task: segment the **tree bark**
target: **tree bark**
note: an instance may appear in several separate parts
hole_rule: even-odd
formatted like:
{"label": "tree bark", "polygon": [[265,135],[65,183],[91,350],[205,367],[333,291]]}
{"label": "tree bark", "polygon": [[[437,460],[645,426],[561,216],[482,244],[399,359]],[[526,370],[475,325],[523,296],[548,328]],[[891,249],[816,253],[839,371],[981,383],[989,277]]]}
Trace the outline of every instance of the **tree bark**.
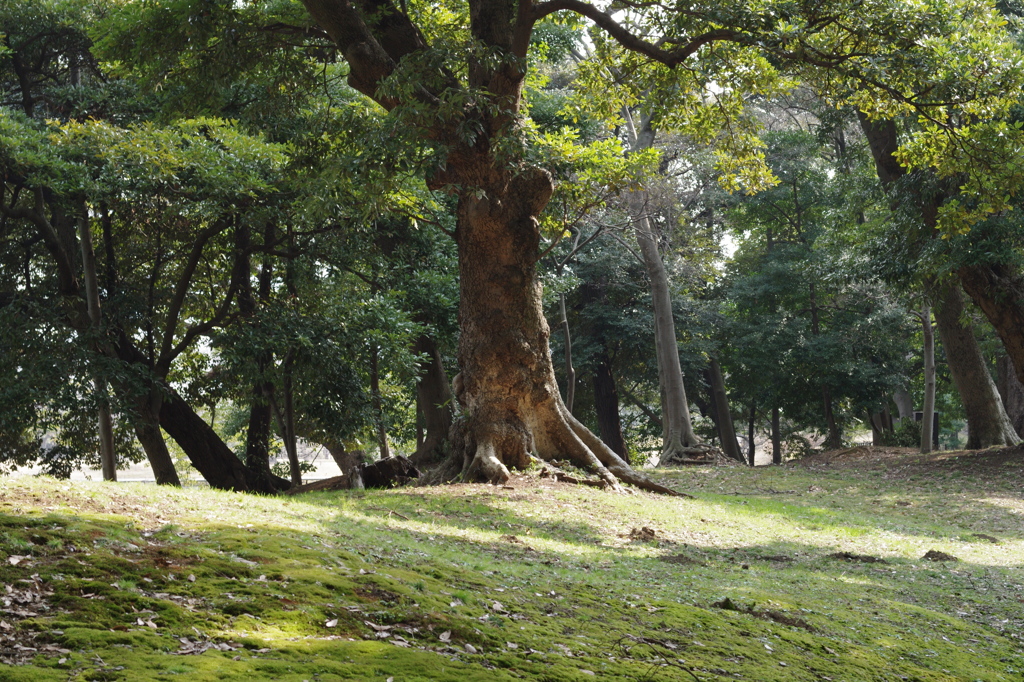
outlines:
{"label": "tree bark", "polygon": [[747,439],[748,443],[747,464],[752,467],[755,466],[756,446],[755,439],[756,417],[756,404],[752,403],[750,407],[748,422],[748,430]]}
{"label": "tree bark", "polygon": [[1020,436],[1024,435],[1024,385],[1018,380],[1012,361],[1008,356],[1004,355],[997,360],[997,387],[1009,419],[1016,432]]}
{"label": "tree bark", "polygon": [[744,459],[740,451],[730,410],[722,370],[716,358],[712,357],[709,362],[708,373],[719,435],[723,452],[729,457],[743,463]]}
{"label": "tree bark", "polygon": [[1018,381],[1024,382],[1024,276],[1015,268],[1009,265],[997,264],[980,264],[961,268],[958,273],[964,289],[983,312],[995,329],[1015,370]]}
{"label": "tree bark", "polygon": [[290,486],[289,482],[275,477],[273,486],[257,479],[234,454],[208,424],[172,389],[167,388],[160,409],[160,425],[178,444],[211,487],[236,491],[273,493]]}
{"label": "tree bark", "polygon": [[537,216],[554,189],[549,174],[538,169],[526,169],[517,174],[495,171],[488,160],[471,182],[481,190],[460,195],[456,239],[459,252],[461,331],[459,345],[460,375],[455,379],[455,393],[465,416],[464,435],[453,441],[464,443],[464,475],[501,483],[509,478],[508,467],[526,467],[531,450],[543,459],[565,458],[594,471],[611,487],[621,480],[658,492],[674,493],[632,470],[627,463],[571,415],[560,398],[548,345],[550,330],[542,310],[541,287],[536,270],[540,236]]}
{"label": "tree bark", "polygon": [[900,420],[908,418],[913,419],[914,415],[913,399],[905,387],[901,387],[893,393],[893,401],[897,407],[899,418]]}
{"label": "tree bark", "polygon": [[923,402],[920,451],[923,455],[931,452],[934,436],[933,432],[935,396],[936,392],[936,375],[934,345],[934,337],[931,319],[931,311],[927,303],[923,307],[921,317],[923,328],[923,338],[924,374],[925,390]]}
{"label": "tree bark", "polygon": [[619,409],[619,398],[617,385],[612,370],[612,364],[607,349],[602,340],[602,344],[597,355],[597,365],[594,372],[593,379],[595,408],[599,434],[607,446],[629,464],[629,458],[628,451],[623,437]]}
{"label": "tree bark", "polygon": [[777,407],[773,407],[772,412],[771,438],[772,444],[772,463],[776,465],[782,464],[780,409]]}
{"label": "tree bark", "polygon": [[379,359],[379,349],[373,346],[370,353],[370,374],[372,406],[377,433],[378,444],[381,460],[390,456],[386,427],[384,419],[382,398],[380,388]]}
{"label": "tree bark", "polygon": [[360,472],[361,465],[365,463],[365,453],[361,450],[348,450],[343,443],[336,441],[328,441],[323,443],[334,460],[345,478],[344,487],[351,489],[360,489],[364,488]]}
{"label": "tree bark", "polygon": [[136,437],[144,449],[158,485],[167,485],[180,486],[180,481],[160,428],[159,416],[161,396],[150,387],[145,393],[137,394],[133,401],[134,413],[131,418]]}
{"label": "tree bark", "polygon": [[937,330],[944,349],[948,365],[964,407],[968,422],[968,449],[974,449],[996,445],[1014,445],[1020,441],[1007,416],[983,355],[970,325],[962,322],[964,312],[963,299],[958,286],[951,284],[942,287],[937,293],[938,301],[935,312]]}
{"label": "tree bark", "polygon": [[572,344],[570,331],[567,317],[564,292],[559,297],[561,322],[564,344],[564,358],[566,378],[566,393],[565,404],[568,410],[572,413],[574,402],[576,374],[572,361]]}
{"label": "tree bark", "polygon": [[410,459],[417,465],[440,459],[453,419],[453,397],[436,342],[429,335],[420,335],[414,344],[413,352],[419,355],[425,355],[427,359],[422,369],[423,373],[416,385],[417,412],[421,415],[425,437]]}
{"label": "tree bark", "polygon": [[[102,317],[98,287],[95,256],[87,211],[83,201],[83,215],[79,217],[79,236],[83,267],[83,274],[90,331],[95,337],[97,343],[102,331]],[[117,481],[117,466],[114,446],[113,427],[106,379],[95,369],[93,380],[97,404],[98,434],[101,464],[103,479],[107,481]]]}

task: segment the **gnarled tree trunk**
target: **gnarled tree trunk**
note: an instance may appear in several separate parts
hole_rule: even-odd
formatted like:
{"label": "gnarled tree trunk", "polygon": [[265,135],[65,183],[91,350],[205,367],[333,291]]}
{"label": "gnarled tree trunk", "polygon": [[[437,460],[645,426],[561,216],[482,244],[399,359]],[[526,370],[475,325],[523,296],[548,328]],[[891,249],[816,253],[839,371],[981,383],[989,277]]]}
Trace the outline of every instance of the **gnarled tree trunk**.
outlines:
{"label": "gnarled tree trunk", "polygon": [[550,330],[542,309],[541,287],[536,270],[540,237],[537,216],[550,197],[553,187],[549,174],[536,168],[517,173],[496,171],[485,162],[486,174],[470,178],[484,191],[462,194],[458,203],[456,239],[459,251],[461,336],[459,346],[460,374],[455,393],[465,416],[465,476],[477,476],[496,483],[509,479],[509,467],[525,468],[533,451],[543,459],[566,459],[596,471],[607,484],[614,487],[619,479],[661,492],[673,492],[635,473],[627,463],[569,413],[559,394],[549,350]]}

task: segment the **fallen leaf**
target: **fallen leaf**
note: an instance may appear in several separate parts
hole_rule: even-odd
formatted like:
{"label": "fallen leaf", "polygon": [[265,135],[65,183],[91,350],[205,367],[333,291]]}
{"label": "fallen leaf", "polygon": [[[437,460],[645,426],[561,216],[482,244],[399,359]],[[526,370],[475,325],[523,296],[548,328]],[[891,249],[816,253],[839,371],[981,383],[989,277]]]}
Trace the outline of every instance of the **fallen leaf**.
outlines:
{"label": "fallen leaf", "polygon": [[336,627],[338,623],[338,619],[332,619],[327,621],[325,625],[326,625],[327,628],[332,628]]}
{"label": "fallen leaf", "polygon": [[464,648],[468,653],[473,654],[477,653],[477,649],[471,644],[467,643],[464,646]]}
{"label": "fallen leaf", "polygon": [[439,636],[440,641],[445,642],[449,642],[451,637],[451,632],[449,631],[443,631]]}
{"label": "fallen leaf", "polygon": [[196,582],[196,576],[193,574],[189,574],[187,579],[191,582]]}

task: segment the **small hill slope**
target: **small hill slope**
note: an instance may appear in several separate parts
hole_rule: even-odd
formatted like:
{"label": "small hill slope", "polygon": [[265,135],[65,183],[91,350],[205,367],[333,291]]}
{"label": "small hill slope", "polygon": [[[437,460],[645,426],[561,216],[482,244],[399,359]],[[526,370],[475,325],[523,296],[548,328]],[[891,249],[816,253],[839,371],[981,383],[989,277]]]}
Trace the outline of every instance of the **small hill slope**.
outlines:
{"label": "small hill slope", "polygon": [[471,485],[267,498],[203,490],[13,478],[0,481],[0,680],[248,680],[541,680],[552,682],[583,680],[1020,680],[1024,674],[1024,507],[1021,458],[1012,457],[997,466],[963,466],[970,454],[922,463],[904,452],[854,466],[823,460],[772,468],[697,468],[667,472],[674,486],[697,495],[692,501],[644,494],[620,495],[522,474],[505,487]]}

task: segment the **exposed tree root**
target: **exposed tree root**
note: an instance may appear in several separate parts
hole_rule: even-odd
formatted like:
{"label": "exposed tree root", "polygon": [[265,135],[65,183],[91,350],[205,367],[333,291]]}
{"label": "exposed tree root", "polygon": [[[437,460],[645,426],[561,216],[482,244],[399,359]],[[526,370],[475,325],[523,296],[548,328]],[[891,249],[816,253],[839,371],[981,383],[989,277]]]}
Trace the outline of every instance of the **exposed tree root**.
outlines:
{"label": "exposed tree root", "polygon": [[666,466],[684,464],[713,464],[728,459],[720,449],[714,446],[702,443],[698,443],[690,446],[679,446],[663,453],[659,461],[659,466]]}

